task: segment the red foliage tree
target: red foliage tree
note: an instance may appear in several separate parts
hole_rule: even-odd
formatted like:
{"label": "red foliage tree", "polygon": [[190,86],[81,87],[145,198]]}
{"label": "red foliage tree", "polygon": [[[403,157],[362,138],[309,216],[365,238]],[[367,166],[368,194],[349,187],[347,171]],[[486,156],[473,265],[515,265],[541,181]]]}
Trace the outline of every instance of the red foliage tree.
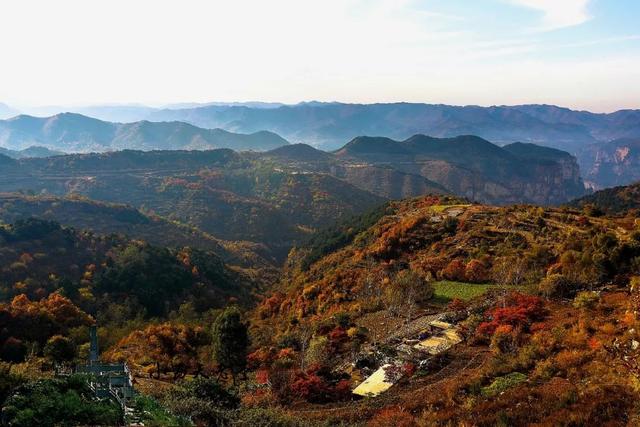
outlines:
{"label": "red foliage tree", "polygon": [[481,283],[486,282],[489,278],[488,270],[484,264],[480,261],[476,259],[470,260],[465,267],[465,271],[464,275],[465,279],[469,282],[476,283]]}
{"label": "red foliage tree", "polygon": [[545,314],[544,303],[541,298],[516,292],[513,292],[506,297],[504,303],[485,312],[485,321],[480,324],[477,329],[477,333],[482,336],[491,336],[495,332],[497,328],[503,325],[508,325],[514,328],[528,328],[533,322],[541,319]]}
{"label": "red foliage tree", "polygon": [[441,273],[442,277],[448,280],[457,281],[465,281],[465,265],[461,259],[455,259],[449,262],[449,263]]}

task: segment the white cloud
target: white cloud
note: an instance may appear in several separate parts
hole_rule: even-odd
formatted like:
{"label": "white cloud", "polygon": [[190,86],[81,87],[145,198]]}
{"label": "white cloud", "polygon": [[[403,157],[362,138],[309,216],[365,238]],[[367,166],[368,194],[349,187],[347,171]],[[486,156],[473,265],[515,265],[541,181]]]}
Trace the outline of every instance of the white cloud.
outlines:
{"label": "white cloud", "polygon": [[588,12],[588,8],[589,0],[511,0],[511,2],[525,7],[537,10],[543,13],[541,30],[550,30],[579,25],[588,21],[591,17]]}

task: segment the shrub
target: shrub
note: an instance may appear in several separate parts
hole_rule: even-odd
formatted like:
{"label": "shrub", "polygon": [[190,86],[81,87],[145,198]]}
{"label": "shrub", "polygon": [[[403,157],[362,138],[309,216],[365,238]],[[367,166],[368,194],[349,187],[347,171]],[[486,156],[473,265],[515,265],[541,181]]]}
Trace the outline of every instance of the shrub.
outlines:
{"label": "shrub", "polygon": [[496,329],[492,337],[491,342],[491,347],[495,352],[500,353],[510,353],[516,350],[518,340],[517,333],[511,325],[499,325]]}
{"label": "shrub", "polygon": [[392,407],[390,408],[386,408],[377,413],[367,424],[368,427],[413,427],[417,425],[413,416],[402,408],[398,407]]}
{"label": "shrub", "polygon": [[144,425],[156,426],[179,427],[185,427],[193,425],[188,419],[174,415],[164,408],[160,403],[150,396],[139,395],[134,400],[133,405],[135,409],[135,413],[139,415]]}
{"label": "shrub", "polygon": [[55,362],[67,362],[73,360],[77,353],[77,349],[73,341],[66,337],[59,335],[55,335],[48,340],[44,348],[44,355],[51,360]]}
{"label": "shrub", "polygon": [[467,263],[464,274],[465,278],[468,282],[477,283],[482,283],[487,281],[489,277],[487,269],[483,263],[477,259],[473,259]]}
{"label": "shrub", "polygon": [[300,374],[291,385],[291,389],[294,394],[299,397],[310,402],[320,403],[327,400],[329,393],[329,387],[324,380],[314,373],[309,373],[307,374]]}
{"label": "shrub", "polygon": [[574,308],[590,310],[594,308],[597,304],[600,298],[599,294],[597,292],[589,291],[585,291],[583,292],[579,292],[575,298],[573,304]]}
{"label": "shrub", "polygon": [[327,361],[330,356],[329,351],[329,339],[325,336],[318,336],[311,339],[308,349],[306,353],[305,359],[308,364],[323,364]]}
{"label": "shrub", "polygon": [[122,411],[117,403],[108,399],[96,400],[85,378],[78,376],[72,376],[67,378],[45,379],[24,384],[16,388],[10,398],[4,403],[2,412],[3,422],[13,426],[95,425],[118,425],[122,417]]}
{"label": "shrub", "polygon": [[551,274],[543,279],[540,283],[538,287],[541,293],[547,297],[562,297],[567,294],[571,286],[570,282],[564,275],[560,274]]}
{"label": "shrub", "polygon": [[167,397],[166,402],[173,413],[193,420],[199,425],[225,425],[227,416],[224,412],[238,407],[240,400],[235,394],[230,392],[223,387],[215,379],[197,378],[171,390]]}
{"label": "shrub", "polygon": [[449,262],[449,263],[441,273],[442,277],[446,278],[447,280],[456,281],[465,281],[465,266],[463,262],[459,259],[455,259]]}

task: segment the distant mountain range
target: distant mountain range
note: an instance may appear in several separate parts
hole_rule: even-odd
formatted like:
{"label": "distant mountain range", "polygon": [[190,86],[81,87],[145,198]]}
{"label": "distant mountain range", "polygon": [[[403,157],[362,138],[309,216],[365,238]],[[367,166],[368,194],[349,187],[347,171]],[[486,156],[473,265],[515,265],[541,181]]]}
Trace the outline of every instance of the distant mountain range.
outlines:
{"label": "distant mountain range", "polygon": [[[404,140],[416,134],[447,138],[463,135],[475,135],[499,145],[506,145],[516,142],[533,143],[566,151],[576,156],[587,185],[594,189],[629,183],[638,178],[632,160],[618,161],[610,154],[624,144],[640,139],[640,110],[623,110],[608,114],[591,113],[549,105],[495,106],[490,107],[408,103],[358,104],[307,102],[291,105],[255,102],[237,103],[212,102],[203,104],[192,103],[174,104],[161,109],[137,105],[77,107],[71,111],[109,121],[92,121],[88,118],[82,119],[76,114],[57,114],[49,118],[20,117],[0,123],[0,146],[12,149],[22,149],[32,145],[40,145],[53,150],[86,152],[124,149],[205,149],[225,147],[240,150],[268,150],[285,144],[284,139],[297,143],[304,143],[329,151],[342,147],[346,142],[363,135]],[[44,107],[28,110],[40,114],[64,111],[64,107]],[[0,105],[0,117],[16,111],[5,105]],[[16,122],[30,122],[26,130]],[[617,141],[615,147],[608,145],[610,141]]]}
{"label": "distant mountain range", "polygon": [[[395,139],[405,139],[415,134],[423,134],[438,137],[451,137],[466,134],[476,135],[500,145],[516,142],[529,142],[561,149],[577,154],[585,145],[600,142],[607,142],[618,139],[640,137],[640,110],[622,110],[608,114],[578,111],[552,105],[482,106],[457,106],[438,104],[404,103],[350,104],[335,102],[326,103],[313,101],[291,105],[261,102],[222,102],[173,104],[161,109],[140,105],[119,105],[78,107],[74,108],[53,106],[27,109],[29,115],[50,116],[65,112],[71,112],[113,122],[158,121],[182,121],[207,129],[220,128],[231,132],[250,133],[265,130],[276,133],[293,142],[302,142],[327,150],[337,149],[347,141],[361,135],[389,137]],[[0,118],[19,113],[12,108],[0,103]]]}
{"label": "distant mountain range", "polygon": [[267,150],[288,144],[286,140],[272,132],[260,131],[249,134],[242,134],[230,132],[220,129],[204,129],[182,122],[157,122],[142,121],[130,123],[117,123],[107,122],[74,113],[64,113],[45,118],[22,115],[0,121],[0,146],[12,150],[20,150],[36,145],[52,150],[58,150],[68,152],[98,152],[128,149],[151,150],[203,149],[224,148],[231,148],[238,151],[247,150]]}
{"label": "distant mountain range", "polygon": [[166,120],[184,121],[206,128],[218,127],[237,132],[253,132],[257,130],[271,130],[293,142],[303,142],[326,149],[335,149],[359,135],[382,136],[398,139],[405,139],[415,134],[424,134],[436,137],[450,137],[466,134],[476,135],[499,144],[518,142],[529,142],[561,149],[576,153],[584,146],[591,143],[608,141],[625,137],[640,136],[640,110],[624,110],[609,114],[599,114],[546,105],[495,106],[491,107],[420,104],[408,103],[366,104],[320,103],[315,102],[290,105],[267,109],[244,106],[210,106],[156,111],[146,118],[153,121]]}
{"label": "distant mountain range", "polygon": [[398,199],[414,197],[426,194],[455,194],[476,201],[495,204],[519,203],[558,204],[584,194],[585,190],[575,157],[556,149],[525,143],[516,143],[500,147],[476,136],[461,136],[453,138],[435,138],[422,135],[416,135],[403,141],[380,137],[357,137],[342,148],[332,153],[323,152],[304,144],[293,144],[258,155],[262,158],[271,159],[301,172],[327,173],[387,199]]}
{"label": "distant mountain range", "polygon": [[54,151],[44,147],[36,146],[32,146],[21,150],[12,150],[0,147],[0,154],[16,159],[36,157],[49,157],[57,155],[62,155],[66,153],[59,151]]}

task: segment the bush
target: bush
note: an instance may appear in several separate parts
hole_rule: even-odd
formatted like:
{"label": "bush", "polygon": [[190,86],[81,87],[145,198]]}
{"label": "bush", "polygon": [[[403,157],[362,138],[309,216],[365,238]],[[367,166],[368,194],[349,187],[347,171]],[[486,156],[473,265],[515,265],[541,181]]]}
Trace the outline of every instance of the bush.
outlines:
{"label": "bush", "polygon": [[377,413],[367,424],[368,427],[412,427],[417,425],[413,416],[402,408],[396,407],[386,408]]}
{"label": "bush", "polygon": [[48,340],[44,348],[44,356],[55,362],[68,362],[74,359],[77,354],[77,349],[74,342],[69,338],[59,335],[55,335]]}
{"label": "bush", "polygon": [[133,406],[136,414],[140,416],[141,421],[146,425],[152,426],[175,427],[185,427],[193,425],[188,419],[181,417],[172,414],[153,398],[141,395],[136,397],[133,403]]}
{"label": "bush", "polygon": [[0,356],[4,361],[18,363],[23,362],[27,353],[27,348],[26,344],[22,341],[18,339],[13,337],[9,337],[5,342],[2,347],[0,351]]}
{"label": "bush", "polygon": [[495,331],[492,337],[491,342],[491,347],[494,352],[501,353],[509,353],[513,352],[517,348],[518,334],[511,325],[500,325]]}
{"label": "bush", "polygon": [[235,394],[228,391],[213,379],[201,378],[186,382],[183,386],[173,389],[169,394],[166,400],[167,404],[173,413],[191,419],[195,422],[205,425],[226,425],[228,418],[227,411],[238,407],[240,400]]}
{"label": "bush", "polygon": [[448,280],[455,281],[465,281],[465,273],[466,267],[464,263],[459,259],[455,259],[449,262],[449,263],[441,273],[442,277]]}
{"label": "bush", "polygon": [[584,291],[578,293],[574,300],[573,305],[575,308],[582,309],[590,310],[594,308],[597,304],[600,298],[599,294],[597,292],[589,291]]}
{"label": "bush", "polygon": [[483,283],[489,280],[489,276],[488,271],[484,264],[480,261],[476,259],[473,259],[466,265],[464,274],[465,278],[468,282],[477,283]]}
{"label": "bush", "polygon": [[560,274],[551,274],[543,279],[540,283],[538,287],[541,293],[547,297],[562,297],[568,293],[571,287],[571,283],[564,275]]}

